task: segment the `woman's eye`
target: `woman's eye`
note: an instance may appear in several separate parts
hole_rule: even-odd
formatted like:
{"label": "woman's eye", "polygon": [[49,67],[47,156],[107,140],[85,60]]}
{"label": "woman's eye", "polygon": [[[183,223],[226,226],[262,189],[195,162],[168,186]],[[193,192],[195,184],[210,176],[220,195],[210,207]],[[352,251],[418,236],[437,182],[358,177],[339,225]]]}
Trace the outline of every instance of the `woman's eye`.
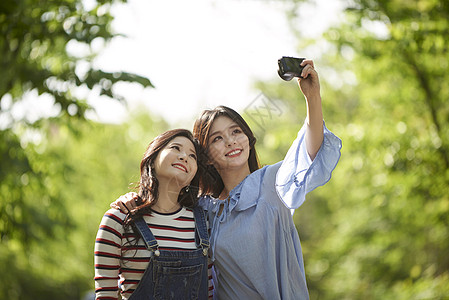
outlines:
{"label": "woman's eye", "polygon": [[223,137],[219,136],[215,136],[217,137],[213,138],[212,142],[215,142],[221,139]]}
{"label": "woman's eye", "polygon": [[175,149],[179,151],[180,149],[180,147],[176,145],[171,146],[172,149]]}
{"label": "woman's eye", "polygon": [[190,157],[194,159],[195,160],[197,160],[197,156],[194,154],[190,154]]}
{"label": "woman's eye", "polygon": [[233,132],[234,134],[238,134],[243,132],[239,129],[235,129]]}

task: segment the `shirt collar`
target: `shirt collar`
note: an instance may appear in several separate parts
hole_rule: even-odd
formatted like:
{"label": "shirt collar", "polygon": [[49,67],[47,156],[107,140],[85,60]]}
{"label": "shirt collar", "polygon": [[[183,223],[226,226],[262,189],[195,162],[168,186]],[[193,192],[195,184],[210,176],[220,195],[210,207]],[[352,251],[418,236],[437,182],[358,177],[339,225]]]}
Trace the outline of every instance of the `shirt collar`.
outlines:
{"label": "shirt collar", "polygon": [[257,204],[260,194],[262,184],[263,176],[266,170],[266,166],[255,171],[249,175],[233,189],[231,191],[229,195],[229,199],[228,204],[226,208],[228,213],[232,213],[232,210],[241,211],[245,210]]}

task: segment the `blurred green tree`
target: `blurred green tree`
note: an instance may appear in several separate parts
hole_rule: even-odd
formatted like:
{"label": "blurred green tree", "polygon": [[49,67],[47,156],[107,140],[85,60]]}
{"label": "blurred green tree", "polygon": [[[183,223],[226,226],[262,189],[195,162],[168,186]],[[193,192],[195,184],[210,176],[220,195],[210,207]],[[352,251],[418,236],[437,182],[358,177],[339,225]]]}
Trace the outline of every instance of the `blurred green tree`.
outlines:
{"label": "blurred green tree", "polygon": [[[84,86],[91,90],[98,87],[100,95],[105,95],[118,100],[123,100],[121,96],[114,93],[113,88],[117,82],[136,82],[145,87],[152,87],[151,83],[147,78],[122,71],[110,72],[95,69],[92,63],[97,53],[98,45],[105,44],[118,35],[111,31],[111,23],[113,18],[109,12],[112,4],[127,0],[105,0],[89,2],[90,9],[85,8],[86,2],[78,0],[39,1],[32,0],[20,0],[16,1],[3,1],[0,5],[0,61],[2,76],[0,83],[0,99],[9,94],[14,102],[20,100],[27,91],[36,90],[39,95],[46,94],[51,96],[61,112],[83,116],[88,106],[85,100],[77,96],[74,92],[75,87]],[[75,46],[75,50],[69,50]]]}
{"label": "blurred green tree", "polygon": [[[27,157],[27,165],[22,168],[27,172],[21,174],[9,173],[0,181],[2,214],[1,223],[2,231],[0,253],[0,269],[9,271],[0,275],[3,288],[0,292],[0,299],[80,299],[88,291],[93,291],[94,281],[93,252],[96,232],[102,216],[111,202],[134,187],[138,181],[140,173],[140,161],[148,143],[158,134],[168,128],[168,124],[164,121],[151,116],[142,109],[140,114],[133,113],[127,122],[117,125],[86,122],[81,119],[70,120],[74,130],[54,119],[41,120],[39,130],[34,131],[35,137],[26,141],[26,147],[22,138],[23,155]],[[19,171],[22,161],[8,161],[15,166],[10,168],[10,172]],[[6,145],[2,143],[2,152],[6,149]]]}
{"label": "blurred green tree", "polygon": [[[347,5],[344,22],[324,32],[325,44],[321,37],[311,40],[299,35],[298,54],[316,56],[317,69],[321,76],[324,115],[329,128],[343,139],[342,158],[329,183],[308,196],[309,200],[294,215],[303,242],[306,270],[311,299],[448,299],[449,293],[449,176],[449,89],[445,83],[449,81],[448,67],[449,63],[449,3],[445,1],[356,0]],[[296,122],[303,106],[296,91],[283,84],[258,83],[258,87],[271,99],[283,99],[287,108],[280,117],[259,140],[272,148],[261,151],[261,155],[270,159],[286,152],[285,140],[291,141],[297,128],[292,128],[291,123]],[[290,13],[293,25],[301,24],[295,18],[304,1],[298,1],[295,10]]]}
{"label": "blurred green tree", "polygon": [[[118,101],[123,101],[122,97],[114,92],[114,87],[121,82],[137,83],[144,87],[153,87],[148,78],[122,71],[110,72],[94,68],[94,59],[103,46],[120,34],[112,33],[110,7],[117,3],[126,3],[126,0],[109,0],[93,1],[69,0],[49,1],[19,0],[0,3],[0,113],[0,269],[4,270],[0,276],[4,287],[0,293],[0,299],[80,299],[82,292],[93,287],[92,246],[86,247],[85,235],[89,235],[89,242],[93,242],[92,232],[96,226],[87,230],[86,223],[90,226],[99,221],[100,216],[86,220],[93,197],[103,207],[123,191],[123,185],[129,183],[129,164],[119,154],[132,153],[123,136],[129,133],[109,125],[90,124],[84,117],[87,111],[91,110],[84,96],[87,91]],[[13,114],[31,91],[37,95],[35,102],[51,99],[53,108],[50,118],[43,116],[33,120]],[[156,122],[146,119],[149,134]],[[76,156],[84,150],[87,153],[85,157]],[[90,139],[91,146],[82,142]],[[136,147],[143,152],[145,146]],[[82,169],[89,164],[91,170]]]}

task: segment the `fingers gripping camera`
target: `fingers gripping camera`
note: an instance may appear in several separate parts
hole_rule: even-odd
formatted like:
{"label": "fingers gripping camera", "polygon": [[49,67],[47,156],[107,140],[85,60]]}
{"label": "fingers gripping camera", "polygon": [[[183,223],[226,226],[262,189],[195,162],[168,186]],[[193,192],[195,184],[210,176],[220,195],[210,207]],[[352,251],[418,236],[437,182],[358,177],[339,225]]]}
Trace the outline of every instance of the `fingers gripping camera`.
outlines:
{"label": "fingers gripping camera", "polygon": [[300,66],[301,62],[306,58],[301,58],[289,57],[283,56],[282,58],[278,60],[278,73],[281,78],[286,81],[289,81],[295,77],[299,77],[302,78],[301,73],[304,67]]}

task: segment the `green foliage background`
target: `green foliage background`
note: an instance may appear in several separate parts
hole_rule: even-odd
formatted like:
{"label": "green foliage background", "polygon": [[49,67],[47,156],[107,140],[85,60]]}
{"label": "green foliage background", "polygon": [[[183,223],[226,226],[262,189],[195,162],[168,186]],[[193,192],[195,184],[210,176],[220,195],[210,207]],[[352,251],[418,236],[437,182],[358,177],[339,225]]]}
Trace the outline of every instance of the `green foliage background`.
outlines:
{"label": "green foliage background", "polygon": [[[0,222],[2,245],[0,249],[0,268],[8,272],[2,272],[0,299],[80,299],[87,292],[93,289],[93,250],[95,238],[99,223],[110,202],[134,186],[138,180],[140,160],[147,145],[156,135],[168,128],[166,122],[150,116],[134,114],[132,122],[119,125],[104,125],[77,119],[69,121],[70,125],[54,120],[43,120],[35,133],[40,138],[38,143],[24,141],[26,133],[21,134],[21,154],[16,161],[9,160],[8,173],[2,158],[1,207],[2,212]],[[9,137],[2,136],[2,154],[15,148]]]}
{"label": "green foliage background", "polygon": [[[327,126],[343,140],[342,157],[329,183],[308,195],[306,202],[294,215],[302,242],[311,299],[449,299],[449,140],[448,69],[449,3],[445,1],[356,1],[349,3],[343,22],[313,40],[300,36],[296,14],[305,1],[292,1],[291,18],[292,29],[298,32],[298,51],[314,58],[321,78],[324,114]],[[83,88],[123,101],[114,91],[114,85],[121,81],[136,82],[145,87],[153,86],[147,78],[123,72],[109,73],[90,67],[83,73],[75,68],[81,61],[90,66],[96,53],[92,51],[83,56],[74,56],[66,51],[66,43],[73,42],[89,45],[95,38],[107,41],[117,35],[111,32],[109,8],[115,1],[99,1],[87,11],[78,0],[66,0],[46,2],[23,0],[0,2],[0,58],[2,79],[0,83],[1,117],[4,124],[0,131],[0,285],[0,299],[80,299],[93,288],[93,244],[100,219],[110,202],[128,190],[138,178],[141,156],[151,138],[169,127],[165,121],[152,116],[133,113],[127,122],[119,125],[98,124],[83,118],[89,108],[84,99],[77,97],[76,89]],[[306,115],[304,102],[295,83],[280,82],[277,78],[272,82],[259,82],[255,85],[278,110],[255,117],[256,103],[244,112],[256,134],[260,159],[265,164],[281,160]],[[29,90],[52,96],[58,111],[57,116],[32,122],[11,118],[11,108]],[[12,104],[4,105],[7,96]]]}

